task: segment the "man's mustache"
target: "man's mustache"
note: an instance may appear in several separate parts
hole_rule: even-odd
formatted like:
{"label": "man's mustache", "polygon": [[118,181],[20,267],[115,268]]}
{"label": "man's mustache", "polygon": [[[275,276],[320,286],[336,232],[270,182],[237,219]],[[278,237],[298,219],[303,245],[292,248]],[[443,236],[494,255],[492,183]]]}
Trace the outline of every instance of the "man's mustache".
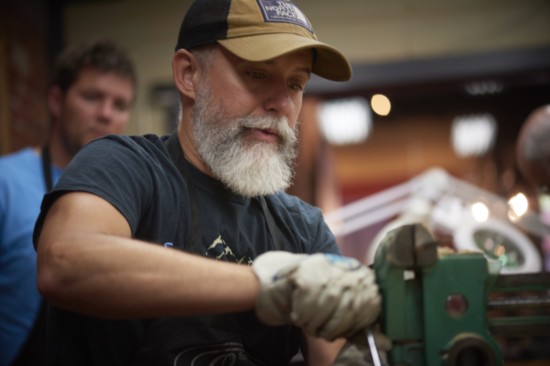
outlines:
{"label": "man's mustache", "polygon": [[297,140],[297,123],[293,129],[289,125],[288,119],[285,117],[275,117],[268,116],[264,117],[245,117],[239,120],[238,126],[242,129],[261,129],[270,130],[278,135],[281,141],[285,144],[295,144]]}

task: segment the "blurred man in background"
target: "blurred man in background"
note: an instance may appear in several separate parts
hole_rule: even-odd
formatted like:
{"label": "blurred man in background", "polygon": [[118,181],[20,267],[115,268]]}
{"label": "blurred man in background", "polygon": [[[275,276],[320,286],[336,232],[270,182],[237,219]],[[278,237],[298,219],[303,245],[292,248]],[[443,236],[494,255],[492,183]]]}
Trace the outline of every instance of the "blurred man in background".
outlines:
{"label": "blurred man in background", "polygon": [[111,41],[96,41],[78,45],[63,52],[57,61],[47,99],[48,110],[51,117],[48,136],[44,145],[37,147],[29,147],[0,158],[0,360],[0,366],[11,365],[42,365],[45,340],[41,313],[43,309],[41,297],[36,288],[36,254],[32,242],[32,233],[43,195],[55,185],[63,170],[80,148],[92,140],[106,135],[123,133],[129,121],[131,108],[135,99],[136,77],[133,63],[125,52]]}

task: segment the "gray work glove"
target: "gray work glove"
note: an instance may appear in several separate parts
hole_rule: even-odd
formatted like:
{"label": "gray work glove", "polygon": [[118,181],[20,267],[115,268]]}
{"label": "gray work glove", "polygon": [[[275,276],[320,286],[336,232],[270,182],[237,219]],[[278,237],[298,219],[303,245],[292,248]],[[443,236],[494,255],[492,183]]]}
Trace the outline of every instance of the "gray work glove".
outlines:
{"label": "gray work glove", "polygon": [[261,321],[269,325],[293,324],[300,327],[308,334],[330,340],[351,335],[371,324],[378,316],[381,302],[373,271],[355,259],[329,254],[318,254],[308,255],[274,251],[262,254],[254,262],[252,267],[260,282],[260,291],[256,304],[256,314]]}

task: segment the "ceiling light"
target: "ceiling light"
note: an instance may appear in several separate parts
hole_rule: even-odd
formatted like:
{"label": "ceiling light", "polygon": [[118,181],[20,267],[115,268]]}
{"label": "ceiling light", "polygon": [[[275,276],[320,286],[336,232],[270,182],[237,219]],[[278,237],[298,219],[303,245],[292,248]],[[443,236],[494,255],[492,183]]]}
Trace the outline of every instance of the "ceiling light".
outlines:
{"label": "ceiling light", "polygon": [[371,107],[373,111],[377,114],[381,116],[386,116],[390,113],[391,109],[391,103],[390,101],[385,95],[381,94],[376,94],[372,96],[371,101]]}
{"label": "ceiling light", "polygon": [[496,135],[497,126],[494,117],[490,114],[486,113],[477,115],[459,116],[454,119],[452,125],[451,137],[454,149],[457,154],[462,157],[473,156],[480,156],[488,152],[493,145]]}
{"label": "ceiling light", "polygon": [[331,144],[338,145],[352,144],[363,142],[368,136],[370,132],[372,123],[372,117],[370,108],[365,98],[355,98],[332,100],[324,102],[320,105],[318,109],[321,131],[324,136]]}

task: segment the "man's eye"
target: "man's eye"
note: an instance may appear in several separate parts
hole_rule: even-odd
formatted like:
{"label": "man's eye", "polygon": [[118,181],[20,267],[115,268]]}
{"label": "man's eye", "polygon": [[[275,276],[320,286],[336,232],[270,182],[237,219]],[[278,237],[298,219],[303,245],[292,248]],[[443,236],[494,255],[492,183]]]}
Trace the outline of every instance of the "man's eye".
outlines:
{"label": "man's eye", "polygon": [[129,111],[129,103],[127,103],[123,101],[115,101],[114,106],[114,108],[121,112],[126,112],[128,109]]}
{"label": "man's eye", "polygon": [[289,88],[295,91],[299,91],[303,92],[305,91],[308,80],[302,80],[302,78],[298,78],[294,80],[289,80]]}
{"label": "man's eye", "polygon": [[289,85],[292,90],[297,91],[302,91],[304,90],[304,86],[298,83],[292,83]]}

